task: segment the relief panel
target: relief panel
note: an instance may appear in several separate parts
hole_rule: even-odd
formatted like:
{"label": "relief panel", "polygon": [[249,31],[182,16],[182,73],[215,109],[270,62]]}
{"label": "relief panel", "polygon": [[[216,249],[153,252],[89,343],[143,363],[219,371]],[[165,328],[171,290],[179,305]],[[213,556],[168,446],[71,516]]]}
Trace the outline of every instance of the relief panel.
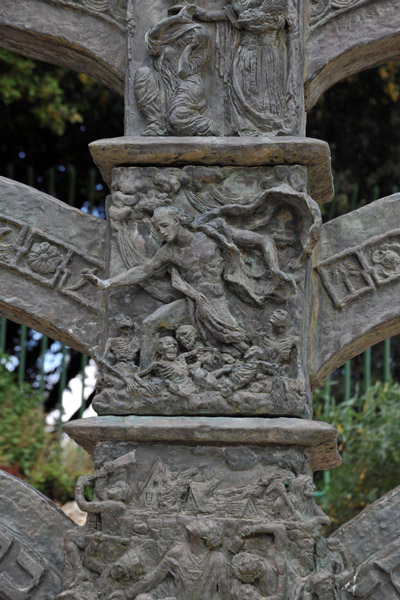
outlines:
{"label": "relief panel", "polygon": [[383,235],[374,237],[366,243],[354,247],[319,263],[316,267],[322,282],[335,308],[342,308],[348,303],[356,300],[365,294],[376,292],[377,289],[396,281],[400,278],[400,230],[393,230]]}
{"label": "relief panel", "polygon": [[[219,0],[212,2],[206,0],[191,4],[166,4],[155,2],[150,13],[149,8],[136,3],[134,12],[137,23],[136,33],[130,41],[130,53],[132,60],[129,68],[128,135],[140,135],[163,136],[167,135],[198,136],[240,135],[248,136],[301,135],[303,128],[302,36],[303,4],[293,0]],[[136,99],[136,107],[131,105],[132,98]]]}
{"label": "relief panel", "polygon": [[[89,600],[100,597],[115,600],[152,599],[200,600],[214,598],[222,600],[310,598],[310,590],[321,590],[329,585],[336,590],[352,576],[353,570],[347,551],[338,543],[329,545],[320,534],[321,527],[330,521],[313,500],[314,485],[307,469],[308,457],[301,449],[264,449],[240,446],[235,448],[140,446],[125,445],[125,453],[119,456],[122,446],[105,444],[95,452],[95,460],[102,459],[102,463],[93,474],[78,479],[76,498],[80,508],[88,512],[88,520],[85,526],[66,535],[67,560],[64,591],[56,599],[79,599],[84,592]],[[85,500],[84,488],[92,485],[93,500]],[[331,575],[333,562],[336,566],[336,573]]]}
{"label": "relief panel", "polygon": [[93,405],[99,414],[293,414],[309,417],[311,409],[303,362],[303,349],[300,342],[305,265],[318,238],[321,220],[318,207],[304,191],[304,172],[301,167],[252,169],[185,167],[184,169],[120,168],[113,171],[112,194],[108,209],[111,239],[109,280],[101,280],[93,274],[84,273],[82,277],[107,291],[108,330],[103,356],[98,361],[102,371]]}

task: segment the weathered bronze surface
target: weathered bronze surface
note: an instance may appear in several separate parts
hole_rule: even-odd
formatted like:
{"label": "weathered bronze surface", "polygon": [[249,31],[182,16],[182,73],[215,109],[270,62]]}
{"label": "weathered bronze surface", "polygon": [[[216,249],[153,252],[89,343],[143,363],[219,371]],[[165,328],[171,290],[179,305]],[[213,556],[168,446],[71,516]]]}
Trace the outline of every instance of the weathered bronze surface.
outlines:
{"label": "weathered bronze surface", "polygon": [[[91,152],[109,187],[106,222],[81,213],[22,184],[0,178],[0,313],[52,336],[94,357],[100,372],[93,406],[100,416],[68,425],[65,430],[94,456],[94,474],[78,480],[75,500],[88,515],[87,524],[65,533],[64,578],[61,586],[61,547],[66,521],[60,520],[56,528],[27,526],[25,505],[39,507],[37,495],[6,480],[11,500],[2,512],[12,517],[0,530],[0,596],[8,600],[261,600],[332,600],[340,598],[399,598],[398,530],[387,525],[399,521],[396,489],[326,541],[320,529],[329,521],[313,501],[313,471],[339,465],[335,428],[312,420],[311,391],[339,365],[379,339],[400,332],[400,309],[397,301],[400,266],[399,194],[393,195],[323,226],[318,205],[333,199],[329,149],[326,143],[305,138],[305,114],[322,92],[342,77],[400,55],[400,0],[202,0],[177,4],[163,0],[3,0],[0,9],[1,46],[87,72],[120,92],[125,84],[125,137],[91,143]],[[53,523],[56,508],[42,501],[40,519]],[[19,494],[23,502],[17,511],[12,503]]]}
{"label": "weathered bronze surface", "polygon": [[64,563],[64,553],[61,541],[66,533],[74,530],[76,526],[56,505],[33,488],[19,479],[1,470],[0,473],[0,597],[5,599],[38,600],[54,598],[57,592],[61,589]]}

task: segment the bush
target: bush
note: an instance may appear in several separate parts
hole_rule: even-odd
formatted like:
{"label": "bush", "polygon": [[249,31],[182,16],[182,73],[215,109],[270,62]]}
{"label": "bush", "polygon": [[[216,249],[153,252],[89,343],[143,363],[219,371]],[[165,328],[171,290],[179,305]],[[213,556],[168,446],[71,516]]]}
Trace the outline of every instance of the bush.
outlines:
{"label": "bush", "polygon": [[56,432],[47,431],[44,420],[41,397],[31,386],[25,384],[20,388],[15,379],[15,375],[8,370],[5,365],[8,361],[7,356],[2,356],[0,363],[0,468],[9,472],[23,479],[54,500],[62,503],[73,497],[73,493],[76,479],[80,475],[91,471],[91,460],[82,449],[77,447],[73,442],[69,442],[63,447]]}
{"label": "bush", "polygon": [[339,435],[339,449],[343,458],[343,464],[331,474],[330,482],[319,501],[323,509],[332,519],[332,530],[355,516],[367,506],[395,487],[400,484],[400,431],[399,422],[400,384],[378,383],[361,396],[356,396],[337,405],[332,403],[329,409],[324,411],[323,392],[319,390],[315,395],[315,409],[316,417],[329,422],[337,427]]}

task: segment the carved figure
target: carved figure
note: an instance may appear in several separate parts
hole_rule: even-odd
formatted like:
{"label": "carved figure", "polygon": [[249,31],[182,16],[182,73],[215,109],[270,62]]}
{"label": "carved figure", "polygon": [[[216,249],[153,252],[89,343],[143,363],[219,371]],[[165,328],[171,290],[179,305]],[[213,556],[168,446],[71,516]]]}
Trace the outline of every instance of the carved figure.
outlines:
{"label": "carved figure", "polygon": [[[239,135],[251,135],[289,133],[284,120],[287,100],[290,93],[288,87],[287,45],[284,30],[289,27],[287,0],[232,0],[221,10],[212,11],[198,8],[194,16],[203,21],[229,22],[235,30],[240,31],[240,40],[233,57],[230,75],[230,97],[233,127]],[[231,35],[228,43],[235,42]],[[227,47],[220,50],[220,52],[229,51]]]}
{"label": "carved figure", "polygon": [[145,38],[148,51],[153,58],[153,69],[144,66],[135,73],[134,87],[137,104],[147,123],[144,135],[163,135],[170,133],[181,135],[218,135],[219,131],[216,125],[203,114],[207,107],[202,71],[210,56],[210,36],[203,26],[193,21],[194,5],[172,7],[168,12],[168,17],[149,29]]}
{"label": "carved figure", "polygon": [[[251,552],[243,551],[235,555],[232,560],[232,569],[236,579],[233,584],[233,595],[235,599],[240,600],[246,598],[253,599],[268,597],[269,600],[281,600],[285,599],[286,581],[286,566],[283,552],[286,542],[286,535],[285,528],[281,525],[264,523],[243,526],[241,533],[242,538],[261,535],[269,535],[273,537],[273,546],[266,556],[260,556]],[[258,586],[249,588],[248,584],[255,584]]]}
{"label": "carved figure", "polygon": [[329,517],[320,509],[313,499],[315,488],[312,477],[308,475],[299,475],[293,480],[292,485],[293,502],[297,507],[301,516],[313,526],[318,526],[329,525],[330,523]]}
{"label": "carved figure", "polygon": [[[108,544],[112,541],[118,540],[119,544],[128,544],[129,540],[121,536],[118,520],[125,512],[133,491],[125,479],[125,475],[115,473],[135,462],[135,450],[113,461],[108,462],[92,474],[78,478],[75,491],[75,498],[79,507],[89,514],[86,523],[83,527],[71,530],[65,536],[66,565],[64,580],[65,591],[57,597],[65,600],[84,597],[88,594],[88,600],[97,600],[98,596],[89,580],[90,571],[106,577],[105,568],[106,556],[111,556]],[[94,497],[92,501],[85,500],[84,491],[85,487],[94,483]]]}
{"label": "carved figure", "polygon": [[389,277],[400,272],[400,244],[385,244],[381,247],[375,250],[372,255],[372,259],[373,263],[377,265],[381,265],[382,276]]}
{"label": "carved figure", "polygon": [[121,335],[117,337],[108,339],[106,346],[105,353],[107,358],[113,365],[116,370],[127,376],[131,375],[137,368],[135,363],[140,349],[140,342],[139,337],[135,335],[135,327],[131,318],[126,316],[119,319],[118,323],[118,327]]}
{"label": "carved figure", "polygon": [[230,310],[224,288],[224,264],[217,243],[204,233],[191,231],[185,224],[187,217],[180,209],[173,207],[162,207],[154,211],[153,222],[165,242],[151,259],[138,266],[107,280],[101,280],[92,274],[85,274],[85,278],[102,289],[106,289],[135,284],[145,280],[161,269],[169,268],[171,272],[171,280],[173,287],[181,292],[185,298],[164,305],[144,320],[142,328],[141,366],[143,370],[152,363],[157,344],[157,333],[160,327],[175,328],[191,319],[197,326],[203,341],[213,346],[217,344],[232,351],[243,352],[248,348],[246,333],[237,323]]}
{"label": "carved figure", "polygon": [[194,326],[187,324],[183,324],[178,327],[175,332],[176,338],[180,344],[184,347],[186,351],[191,351],[197,349],[203,348],[204,346],[199,339],[196,330]]}
{"label": "carved figure", "polygon": [[196,392],[196,388],[189,376],[189,369],[184,357],[182,355],[178,357],[178,343],[172,336],[166,336],[161,338],[158,344],[158,351],[161,358],[153,362],[145,369],[139,372],[139,376],[142,377],[153,371],[162,378],[169,390],[176,395],[187,398]]}
{"label": "carved figure", "polygon": [[232,600],[228,582],[228,567],[227,560],[220,549],[223,538],[222,526],[214,520],[200,519],[186,525],[187,539],[173,546],[165,555],[155,570],[143,579],[125,590],[113,593],[109,596],[109,600],[130,600],[142,598],[142,594],[150,592],[168,576],[173,576],[176,600],[203,600],[207,598],[215,598],[217,593],[222,600]]}
{"label": "carved figure", "polygon": [[357,288],[359,284],[360,279],[360,272],[358,268],[353,264],[349,261],[344,261],[338,263],[333,273],[333,278],[336,283],[342,283],[347,293],[352,296],[357,292]]}
{"label": "carved figure", "polygon": [[265,487],[264,493],[257,503],[257,507],[264,510],[272,519],[283,520],[292,519],[296,513],[296,508],[288,492],[288,489],[292,482],[293,477],[292,474],[287,474],[283,480],[282,474],[278,473],[272,479],[267,479],[268,483]]}
{"label": "carved figure", "polygon": [[[139,189],[133,193],[129,194],[125,194],[120,191],[114,191],[112,195],[112,204],[109,211],[110,216],[113,227],[118,233],[123,224],[128,218],[133,219],[142,219],[151,214],[156,207],[168,204],[168,194],[152,189],[149,189],[145,182],[143,182],[144,189],[140,190],[140,180],[138,184]],[[121,243],[125,241],[118,239],[119,246],[121,249]]]}
{"label": "carved figure", "polygon": [[230,390],[238,390],[259,379],[263,379],[264,374],[273,374],[277,366],[264,360],[265,354],[262,348],[255,346],[251,346],[246,352],[244,356],[243,361],[239,363],[232,368],[232,374],[230,380]]}
{"label": "carved figure", "polygon": [[353,576],[355,571],[354,567],[351,563],[348,567],[343,569],[339,572],[329,571],[325,569],[315,572],[309,575],[306,580],[298,584],[297,588],[294,593],[294,600],[337,600],[345,597],[342,592],[345,585],[350,581]]}
{"label": "carved figure", "polygon": [[[236,211],[235,205],[226,205],[226,206],[208,211],[196,219],[195,226],[213,236],[226,246],[234,249],[233,243],[239,247],[254,250],[259,250],[263,258],[273,277],[281,281],[289,283],[295,292],[297,289],[296,282],[292,276],[282,271],[279,267],[277,251],[276,246],[271,236],[252,231],[229,226],[222,217],[215,218],[215,215],[222,213],[229,215],[230,210],[234,215]],[[265,298],[261,297],[257,302],[262,304]],[[241,205],[241,212],[245,213],[244,207]],[[208,221],[207,225],[202,224]]]}
{"label": "carved figure", "polygon": [[288,374],[290,367],[290,363],[295,359],[299,359],[299,353],[298,349],[299,339],[295,336],[285,336],[285,331],[289,323],[290,318],[288,312],[283,309],[278,309],[270,316],[270,323],[272,327],[272,332],[262,337],[262,344],[265,351],[265,357],[279,365],[279,370],[282,375]]}
{"label": "carved figure", "polygon": [[330,518],[318,507],[313,498],[315,487],[311,476],[307,475],[299,475],[292,482],[290,495],[293,503],[297,511],[297,518],[301,520],[291,521],[286,522],[286,528],[288,532],[288,538],[293,541],[298,548],[298,572],[303,575],[307,574],[314,569],[316,557],[319,552],[318,544],[321,538],[320,533],[322,526],[330,524]]}
{"label": "carved figure", "polygon": [[119,319],[118,324],[121,335],[117,337],[108,339],[105,348],[104,357],[98,359],[98,364],[104,369],[96,383],[96,394],[93,400],[93,407],[98,410],[101,410],[108,405],[111,399],[121,397],[124,403],[126,400],[126,392],[138,389],[145,395],[154,394],[155,388],[149,383],[141,380],[137,373],[139,368],[136,363],[140,348],[140,341],[138,336],[134,335],[135,331],[135,327],[131,318],[126,316]]}

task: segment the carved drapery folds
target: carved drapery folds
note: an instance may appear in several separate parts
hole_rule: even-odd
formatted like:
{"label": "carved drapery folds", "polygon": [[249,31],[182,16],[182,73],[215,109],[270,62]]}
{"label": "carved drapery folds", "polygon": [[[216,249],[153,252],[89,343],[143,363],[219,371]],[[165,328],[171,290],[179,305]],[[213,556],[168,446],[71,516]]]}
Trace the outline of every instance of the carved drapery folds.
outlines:
{"label": "carved drapery folds", "polygon": [[150,29],[145,36],[146,47],[153,60],[153,68],[143,67],[136,72],[134,85],[137,104],[147,123],[144,135],[164,135],[168,133],[180,135],[218,135],[219,131],[216,125],[204,114],[207,104],[203,78],[204,67],[210,59],[211,49],[211,39],[206,29],[201,25],[193,21],[194,6],[183,6],[176,15],[172,14]]}
{"label": "carved drapery folds", "polygon": [[[102,356],[97,359],[103,370],[93,405],[99,414],[258,414],[311,416],[311,410],[301,337],[305,266],[318,237],[321,222],[318,206],[304,191],[304,172],[301,167],[273,168],[133,168],[115,168],[109,207],[111,246],[110,278],[104,281],[89,273],[82,276],[107,291],[108,336]],[[134,306],[129,300],[135,293]]]}

